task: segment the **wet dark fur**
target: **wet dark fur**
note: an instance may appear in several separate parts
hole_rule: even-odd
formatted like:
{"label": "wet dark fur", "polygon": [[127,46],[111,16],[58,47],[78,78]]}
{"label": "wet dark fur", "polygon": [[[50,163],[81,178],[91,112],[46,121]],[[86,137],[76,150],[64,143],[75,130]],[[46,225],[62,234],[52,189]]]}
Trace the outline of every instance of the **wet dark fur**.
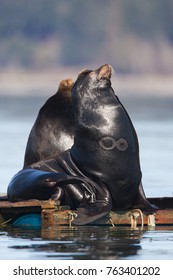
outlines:
{"label": "wet dark fur", "polygon": [[39,112],[35,122],[31,130],[28,140],[25,153],[24,160],[24,167],[28,166],[33,163],[38,161],[43,160],[56,154],[64,151],[71,147],[73,143],[74,131],[74,115],[71,100],[71,90],[73,83],[71,79],[61,81],[58,92],[51,97],[50,97],[42,107]]}
{"label": "wet dark fur", "polygon": [[139,208],[146,211],[153,212],[157,208],[149,203],[145,196],[141,182],[141,173],[139,157],[139,147],[136,133],[129,116],[121,103],[115,94],[111,86],[111,67],[108,65],[104,65],[95,71],[89,70],[83,71],[78,77],[72,89],[72,104],[75,114],[75,122],[74,143],[71,149],[64,152],[49,159],[35,163],[20,171],[14,176],[9,185],[8,190],[8,200],[13,201],[35,198],[40,199],[59,199],[61,203],[70,205],[71,209],[77,209],[78,217],[72,222],[79,225],[90,223],[104,216],[112,209],[126,210],[132,208]]}
{"label": "wet dark fur", "polygon": [[142,185],[141,180],[142,175],[140,166],[139,155],[139,148],[137,136],[133,125],[127,112],[112,89],[110,80],[111,74],[111,69],[109,65],[105,65],[95,71],[86,71],[81,74],[73,87],[72,94],[72,98],[76,121],[76,126],[74,144],[71,149],[71,155],[77,166],[89,177],[100,184],[100,181],[107,186],[111,194],[112,200],[112,209],[120,209],[139,208],[148,211],[157,209],[149,203],[145,196]]}

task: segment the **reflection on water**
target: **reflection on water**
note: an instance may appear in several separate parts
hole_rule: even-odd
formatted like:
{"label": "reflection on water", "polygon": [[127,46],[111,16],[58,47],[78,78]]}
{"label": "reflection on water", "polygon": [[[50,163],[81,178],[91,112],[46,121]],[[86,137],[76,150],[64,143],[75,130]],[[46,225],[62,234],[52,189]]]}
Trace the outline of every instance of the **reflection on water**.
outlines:
{"label": "reflection on water", "polygon": [[139,250],[141,250],[140,239],[142,235],[140,231],[132,231],[128,229],[118,229],[111,227],[98,227],[94,226],[88,227],[75,227],[71,228],[67,227],[59,227],[50,229],[44,229],[39,232],[34,230],[30,230],[10,229],[6,235],[5,240],[9,239],[8,248],[10,255],[12,250],[17,252],[18,257],[26,251],[30,254],[31,258],[41,258],[80,259],[117,259],[121,257],[131,256],[136,255]]}
{"label": "reflection on water", "polygon": [[15,228],[11,228],[6,231],[1,231],[0,235],[1,243],[0,242],[1,259],[63,259],[98,259],[146,259],[173,259],[173,227],[161,227],[157,230],[151,231],[143,230],[145,231],[135,230],[135,231],[125,227],[98,227],[94,226],[74,227],[70,228],[64,226],[45,229],[38,231],[30,229],[24,230]]}
{"label": "reflection on water", "polygon": [[[5,259],[110,259],[173,259],[173,227],[157,228],[152,231],[133,231],[128,228],[120,227],[104,227],[85,227],[61,227],[38,230],[10,228],[0,228],[0,258]],[[129,113],[135,126],[139,138],[140,148],[140,154],[143,177],[144,188],[147,196],[173,196],[172,174],[173,166],[172,162],[173,140],[173,98],[167,99],[156,99],[135,98],[125,97],[122,101]],[[33,124],[39,109],[45,101],[47,97],[12,97],[0,97],[0,131],[1,135],[0,140],[0,192],[5,192],[8,184],[12,176],[22,168],[23,162],[24,152],[28,135]]]}

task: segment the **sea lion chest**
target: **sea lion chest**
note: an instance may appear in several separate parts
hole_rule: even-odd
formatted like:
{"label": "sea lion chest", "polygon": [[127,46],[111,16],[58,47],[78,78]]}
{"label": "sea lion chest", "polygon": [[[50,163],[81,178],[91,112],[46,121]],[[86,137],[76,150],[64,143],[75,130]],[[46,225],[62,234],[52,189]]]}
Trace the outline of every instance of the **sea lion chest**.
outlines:
{"label": "sea lion chest", "polygon": [[113,199],[121,205],[127,201],[132,201],[134,198],[141,179],[141,174],[139,160],[139,151],[137,135],[129,116],[123,106],[115,96],[107,102],[101,102],[97,101],[97,106],[91,108],[93,110],[86,110],[81,115],[76,129],[74,145],[71,150],[71,154],[74,159],[83,172],[97,181],[98,179],[104,181],[111,191]]}

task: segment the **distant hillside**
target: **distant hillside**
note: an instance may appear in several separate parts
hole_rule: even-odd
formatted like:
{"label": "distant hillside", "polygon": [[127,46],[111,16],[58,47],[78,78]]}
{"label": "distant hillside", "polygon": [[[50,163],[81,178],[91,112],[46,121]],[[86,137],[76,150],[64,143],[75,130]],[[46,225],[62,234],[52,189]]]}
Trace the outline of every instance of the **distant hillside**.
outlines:
{"label": "distant hillside", "polygon": [[148,73],[152,72],[165,73],[173,73],[173,0],[147,0],[143,1],[135,0],[90,0],[86,1],[76,0],[28,0],[0,0],[0,68],[10,66],[32,68],[46,68],[62,66],[75,66],[79,65],[84,66],[95,64],[99,65],[106,62],[112,64],[115,69],[123,73]]}

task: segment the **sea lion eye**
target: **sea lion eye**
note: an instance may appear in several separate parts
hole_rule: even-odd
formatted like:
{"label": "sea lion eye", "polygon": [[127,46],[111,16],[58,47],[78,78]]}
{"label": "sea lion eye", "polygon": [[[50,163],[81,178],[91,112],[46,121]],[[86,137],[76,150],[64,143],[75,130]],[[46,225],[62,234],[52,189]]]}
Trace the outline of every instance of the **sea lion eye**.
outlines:
{"label": "sea lion eye", "polygon": [[128,147],[128,142],[123,138],[121,138],[117,140],[116,140],[112,137],[107,136],[103,137],[99,142],[99,144],[103,149],[107,150],[111,150],[115,148],[115,147],[119,150],[121,151],[125,151]]}
{"label": "sea lion eye", "polygon": [[103,137],[99,142],[100,146],[104,149],[108,150],[112,150],[116,145],[116,141],[115,140],[113,137],[105,136],[107,137]]}

